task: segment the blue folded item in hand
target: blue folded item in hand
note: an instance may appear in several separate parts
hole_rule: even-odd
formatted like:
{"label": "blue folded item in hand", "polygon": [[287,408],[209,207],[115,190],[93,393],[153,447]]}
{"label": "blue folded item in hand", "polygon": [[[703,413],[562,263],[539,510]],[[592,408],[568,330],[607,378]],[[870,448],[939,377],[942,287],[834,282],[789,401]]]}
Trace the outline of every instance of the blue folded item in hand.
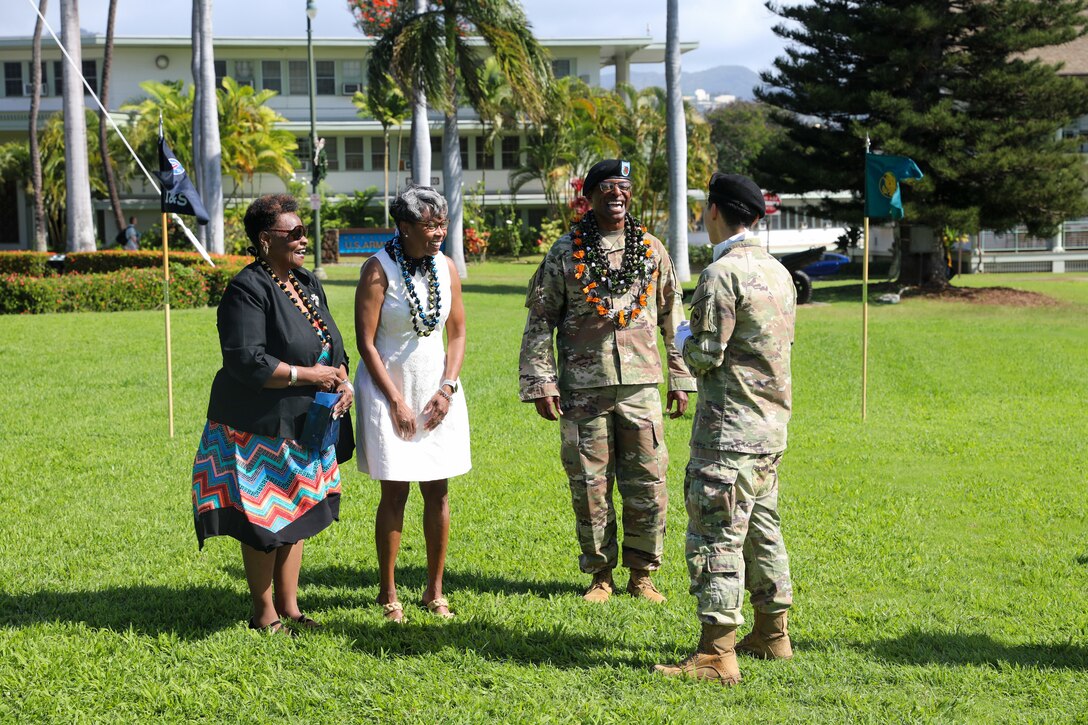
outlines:
{"label": "blue folded item in hand", "polygon": [[307,448],[323,450],[336,444],[339,438],[340,420],[332,417],[334,407],[341,397],[341,393],[334,393],[318,392],[307,414],[302,434],[298,442]]}

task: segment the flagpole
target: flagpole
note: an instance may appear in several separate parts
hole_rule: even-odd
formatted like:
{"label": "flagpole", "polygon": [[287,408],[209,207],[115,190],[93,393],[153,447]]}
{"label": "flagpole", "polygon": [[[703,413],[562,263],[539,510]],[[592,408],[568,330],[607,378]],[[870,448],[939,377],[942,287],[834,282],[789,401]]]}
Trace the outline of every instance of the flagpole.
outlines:
{"label": "flagpole", "polygon": [[[861,418],[864,423],[867,416],[868,359],[868,311],[869,255],[869,248],[870,228],[868,210],[863,208],[864,215],[863,231],[863,265],[862,310],[862,372],[861,395]],[[865,151],[866,157],[870,151],[870,139],[867,133],[865,141]]]}
{"label": "flagpole", "polygon": [[169,436],[174,438],[174,418],[172,384],[172,358],[170,304],[169,284],[170,280],[168,253],[168,219],[167,212],[162,212],[164,287],[165,331],[166,347],[166,361],[168,404]]}

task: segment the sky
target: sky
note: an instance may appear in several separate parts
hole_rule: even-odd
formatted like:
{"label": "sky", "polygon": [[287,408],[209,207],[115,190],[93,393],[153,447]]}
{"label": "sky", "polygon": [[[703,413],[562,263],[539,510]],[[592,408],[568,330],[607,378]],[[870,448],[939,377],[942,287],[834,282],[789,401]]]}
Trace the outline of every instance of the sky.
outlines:
{"label": "sky", "polygon": [[[764,7],[762,0],[679,0],[681,40],[699,42],[700,49],[684,54],[682,61],[684,70],[702,70],[720,65],[742,65],[756,71],[765,69],[782,50],[782,42],[770,30],[777,18]],[[666,26],[666,0],[627,0],[592,3],[585,0],[521,0],[537,38],[588,37],[649,37],[664,43]],[[305,37],[305,0],[214,0],[213,5],[213,28],[216,36]],[[117,35],[190,35],[191,3],[156,0],[118,0]],[[345,0],[315,0],[319,12],[314,22],[314,37],[350,37],[357,34]],[[4,18],[0,36],[32,36],[37,0],[0,0]],[[107,0],[79,0],[80,26],[87,31],[105,34]],[[50,0],[47,18],[59,35],[59,0]]]}

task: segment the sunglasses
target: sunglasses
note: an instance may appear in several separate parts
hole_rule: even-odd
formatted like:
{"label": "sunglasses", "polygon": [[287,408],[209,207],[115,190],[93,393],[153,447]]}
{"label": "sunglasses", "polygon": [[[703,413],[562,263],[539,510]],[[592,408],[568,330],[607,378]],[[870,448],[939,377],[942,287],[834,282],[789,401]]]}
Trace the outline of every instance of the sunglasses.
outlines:
{"label": "sunglasses", "polygon": [[603,181],[598,184],[598,188],[605,193],[611,192],[614,188],[618,188],[621,192],[629,192],[632,188],[632,184],[627,181],[612,182],[610,181]]}
{"label": "sunglasses", "polygon": [[417,222],[425,231],[432,233],[440,229],[444,231],[448,229],[449,223],[448,221],[437,222],[429,221],[427,222]]}
{"label": "sunglasses", "polygon": [[280,229],[272,228],[265,230],[269,232],[277,232],[286,234],[288,240],[293,241],[297,241],[304,237],[306,233],[306,228],[302,225],[298,225],[291,229]]}

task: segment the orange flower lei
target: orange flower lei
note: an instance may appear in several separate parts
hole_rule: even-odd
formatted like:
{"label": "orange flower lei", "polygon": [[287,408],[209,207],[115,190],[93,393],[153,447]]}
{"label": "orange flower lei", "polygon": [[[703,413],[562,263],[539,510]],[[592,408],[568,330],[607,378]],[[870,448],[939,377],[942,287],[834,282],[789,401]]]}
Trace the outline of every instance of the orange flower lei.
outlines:
{"label": "orange flower lei", "polygon": [[[611,270],[601,248],[601,237],[594,214],[587,214],[572,225],[571,232],[573,247],[572,256],[575,261],[575,279],[585,282],[582,290],[588,303],[595,307],[599,316],[611,319],[617,328],[625,328],[643,312],[654,289],[653,280],[657,275],[655,256],[650,241],[645,238],[646,228],[628,213],[625,220],[625,241],[624,259],[620,269]],[[623,294],[633,290],[640,281],[642,289],[634,293],[635,299],[625,309],[611,310],[611,300],[602,300],[598,291],[602,284],[612,294]]]}

